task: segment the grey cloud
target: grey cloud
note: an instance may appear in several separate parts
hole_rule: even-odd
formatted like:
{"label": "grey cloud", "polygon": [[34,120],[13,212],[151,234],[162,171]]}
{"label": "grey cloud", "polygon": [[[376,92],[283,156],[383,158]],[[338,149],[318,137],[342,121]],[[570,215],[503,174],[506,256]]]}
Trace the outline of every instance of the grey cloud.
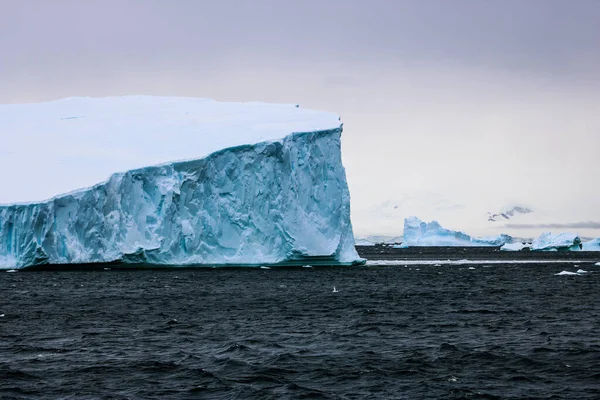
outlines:
{"label": "grey cloud", "polygon": [[537,224],[506,224],[505,227],[515,229],[600,229],[600,222],[594,221],[586,221],[588,222],[565,223],[559,223]]}

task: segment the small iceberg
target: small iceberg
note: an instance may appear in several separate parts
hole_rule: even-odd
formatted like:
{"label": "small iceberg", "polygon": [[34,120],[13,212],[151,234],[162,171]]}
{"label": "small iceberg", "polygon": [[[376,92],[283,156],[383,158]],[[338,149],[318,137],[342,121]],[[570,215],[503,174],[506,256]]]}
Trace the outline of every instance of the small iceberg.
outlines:
{"label": "small iceberg", "polygon": [[500,249],[500,250],[505,251],[520,251],[527,247],[529,247],[524,244],[519,242],[515,243],[507,243],[503,245]]}
{"label": "small iceberg", "polygon": [[553,275],[557,276],[574,275],[578,275],[578,273],[569,271],[562,271]]}
{"label": "small iceberg", "polygon": [[596,266],[600,266],[600,262],[595,263],[597,264],[593,264]]}
{"label": "small iceberg", "polygon": [[575,272],[578,274],[586,274],[589,272],[582,269],[579,269]]}
{"label": "small iceberg", "polygon": [[18,270],[14,269],[10,269],[5,272],[10,273],[18,272]]}
{"label": "small iceberg", "polygon": [[600,251],[600,236],[599,238],[595,238],[589,241],[585,242],[582,243],[582,250],[585,251]]}
{"label": "small iceberg", "polygon": [[334,285],[332,293],[333,292],[334,293],[338,293],[339,292],[336,288]]}
{"label": "small iceberg", "polygon": [[549,232],[545,232],[532,242],[531,250],[544,251],[555,251],[564,250],[577,251],[581,249],[581,239],[576,234],[570,233],[565,233],[553,234]]}

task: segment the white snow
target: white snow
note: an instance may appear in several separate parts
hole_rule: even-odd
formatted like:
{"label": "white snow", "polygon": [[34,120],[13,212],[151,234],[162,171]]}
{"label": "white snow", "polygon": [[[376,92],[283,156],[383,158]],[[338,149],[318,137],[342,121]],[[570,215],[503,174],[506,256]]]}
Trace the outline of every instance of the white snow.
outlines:
{"label": "white snow", "polygon": [[501,246],[506,243],[511,241],[511,237],[506,235],[482,237],[478,238],[459,231],[455,231],[444,228],[436,221],[432,221],[427,223],[414,216],[404,219],[404,241],[402,246]]}
{"label": "white snow", "polygon": [[282,138],[294,132],[309,132],[340,128],[341,122],[336,114],[302,109],[297,106],[259,103],[228,103],[196,98],[140,96],[124,96],[101,98],[71,98],[42,103],[0,105],[0,170],[12,172],[1,176],[0,204],[7,203],[41,201],[57,195],[93,185],[106,180],[111,174],[177,160],[197,159],[219,150],[235,146]]}
{"label": "white snow", "polygon": [[[322,263],[327,264],[352,264],[362,261],[356,253],[350,220],[350,201],[340,150],[341,125],[337,116],[283,105],[220,103],[203,99],[141,97],[70,99],[41,104],[0,106],[0,133],[4,142],[2,150],[9,149],[19,156],[0,157],[0,164],[4,171],[18,171],[2,176],[3,199],[31,200],[90,184],[114,171],[127,168],[141,168],[111,175],[107,181],[41,202],[0,206],[0,265],[5,268],[23,267],[45,263],[57,264],[119,261],[167,265],[253,265]],[[146,165],[173,159],[194,157],[191,161]],[[218,150],[204,158],[196,158]]]}
{"label": "white snow", "polygon": [[542,234],[532,242],[531,250],[540,251],[575,250],[573,251],[580,250],[581,239],[575,234],[571,233],[564,233],[554,234],[547,232]]}

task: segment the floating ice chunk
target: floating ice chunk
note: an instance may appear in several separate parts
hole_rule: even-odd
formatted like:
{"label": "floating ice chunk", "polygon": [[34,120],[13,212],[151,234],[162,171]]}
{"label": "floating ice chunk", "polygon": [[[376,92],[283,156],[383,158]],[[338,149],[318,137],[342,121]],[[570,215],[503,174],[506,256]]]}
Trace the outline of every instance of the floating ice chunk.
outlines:
{"label": "floating ice chunk", "polygon": [[565,250],[576,251],[581,249],[581,240],[576,234],[570,233],[565,233],[553,234],[549,232],[545,232],[533,241],[531,246],[531,250],[542,251],[552,251]]}
{"label": "floating ice chunk", "polygon": [[507,235],[480,237],[472,237],[465,233],[458,231],[454,231],[444,228],[436,221],[432,221],[427,223],[414,216],[404,219],[404,239],[403,246],[485,246],[501,246],[511,241],[511,237]]}
{"label": "floating ice chunk", "polygon": [[5,272],[10,273],[14,273],[18,271],[19,270],[12,269],[10,269]]}
{"label": "floating ice chunk", "polygon": [[507,243],[503,245],[500,249],[500,250],[505,251],[520,251],[527,247],[525,244],[518,242],[516,243]]}
{"label": "floating ice chunk", "polygon": [[588,271],[581,269],[579,269],[575,272],[578,274],[584,274],[588,273]]}
{"label": "floating ice chunk", "polygon": [[572,275],[578,275],[578,273],[569,271],[562,270],[564,271],[562,271],[558,273],[554,274],[555,276]]}
{"label": "floating ice chunk", "polygon": [[598,262],[593,265],[597,266],[600,266],[600,262]]}
{"label": "floating ice chunk", "polygon": [[475,270],[475,268],[473,267],[468,267],[469,270]]}
{"label": "floating ice chunk", "polygon": [[[118,262],[130,264],[177,265],[303,265],[308,262],[331,265],[363,263],[356,252],[350,217],[350,199],[340,152],[342,126],[337,116],[285,105],[220,103],[203,99],[136,97],[97,99],[70,99],[46,103],[0,106],[0,140],[6,140],[22,154],[0,158],[0,169],[19,173],[1,175],[0,201],[34,199],[53,193],[92,184],[118,169],[137,168],[111,175],[106,182],[40,202],[0,205],[0,268],[26,267],[35,265]],[[174,159],[190,160],[147,166]],[[22,175],[34,172],[35,183]],[[69,116],[85,116],[77,119],[61,119]]]}

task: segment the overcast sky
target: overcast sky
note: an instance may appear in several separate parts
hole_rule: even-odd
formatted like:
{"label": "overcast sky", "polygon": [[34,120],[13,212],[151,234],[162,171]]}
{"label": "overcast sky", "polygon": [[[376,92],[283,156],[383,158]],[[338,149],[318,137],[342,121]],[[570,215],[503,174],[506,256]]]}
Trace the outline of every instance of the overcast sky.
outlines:
{"label": "overcast sky", "polygon": [[[563,228],[590,236],[600,236],[600,191],[598,183],[600,160],[600,0],[413,0],[134,0],[0,0],[0,103],[20,103],[74,96],[100,96],[130,94],[177,95],[208,97],[219,100],[284,102],[338,113],[344,122],[343,155],[352,197],[353,221],[356,234],[401,234],[403,218],[412,214],[426,220],[437,219],[445,226],[477,234],[507,233],[526,236]],[[530,207],[535,213],[515,217],[507,227],[503,222],[488,223],[486,213],[515,205]]]}

